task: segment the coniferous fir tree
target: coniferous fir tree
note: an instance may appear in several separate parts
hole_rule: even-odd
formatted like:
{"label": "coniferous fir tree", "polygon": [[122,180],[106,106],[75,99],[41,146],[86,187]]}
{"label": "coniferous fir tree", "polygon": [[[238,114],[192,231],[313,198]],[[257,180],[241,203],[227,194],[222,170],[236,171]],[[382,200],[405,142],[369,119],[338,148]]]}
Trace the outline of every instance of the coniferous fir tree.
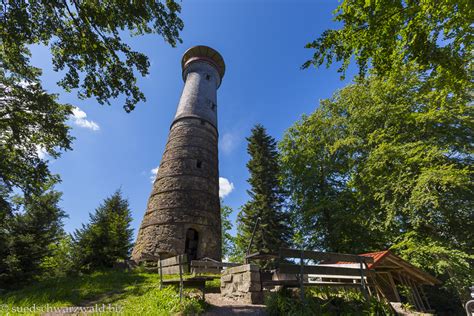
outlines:
{"label": "coniferous fir tree", "polygon": [[0,270],[0,288],[7,288],[20,287],[35,279],[40,279],[45,270],[42,264],[44,258],[51,255],[51,244],[56,243],[64,235],[62,219],[66,216],[63,210],[58,206],[62,193],[53,190],[49,190],[47,184],[41,194],[31,195],[24,197],[15,197],[12,202],[13,210],[4,216],[1,227],[2,247],[0,251],[2,255]]}
{"label": "coniferous fir tree", "polygon": [[132,220],[128,201],[122,197],[121,191],[117,190],[113,195],[105,199],[103,203],[97,208],[94,214],[90,214],[90,222],[74,233],[74,252],[77,259],[77,268],[81,270],[90,271],[96,269],[112,267],[117,260],[123,260],[129,257],[132,246],[132,238],[133,230],[129,227]]}
{"label": "coniferous fir tree", "polygon": [[[283,209],[283,203],[284,199],[279,179],[280,170],[276,145],[276,141],[271,136],[267,134],[266,130],[262,125],[258,124],[251,131],[251,136],[247,138],[248,144],[247,151],[251,158],[247,164],[250,175],[248,182],[251,186],[251,189],[247,191],[250,196],[250,200],[242,207],[238,217],[238,231],[236,245],[242,254],[246,252],[258,217],[260,221],[255,233],[250,251],[252,253],[258,251],[273,252],[277,252],[280,248],[288,245],[290,235],[290,231],[288,223],[288,215]],[[262,262],[264,266],[268,266],[269,263]]]}

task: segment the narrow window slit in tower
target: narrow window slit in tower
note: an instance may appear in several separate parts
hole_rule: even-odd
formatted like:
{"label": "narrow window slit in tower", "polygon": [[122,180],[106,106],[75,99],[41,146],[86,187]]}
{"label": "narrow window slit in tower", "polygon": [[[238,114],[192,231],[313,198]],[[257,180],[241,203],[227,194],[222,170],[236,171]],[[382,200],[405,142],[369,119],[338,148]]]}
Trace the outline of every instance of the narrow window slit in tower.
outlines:
{"label": "narrow window slit in tower", "polygon": [[206,74],[206,80],[210,81],[210,77],[211,78],[209,74]]}
{"label": "narrow window slit in tower", "polygon": [[214,112],[216,109],[217,105],[215,103],[211,102],[211,108]]}
{"label": "narrow window slit in tower", "polygon": [[198,160],[197,159],[196,166],[196,167],[200,169],[201,167],[202,169],[202,161]]}

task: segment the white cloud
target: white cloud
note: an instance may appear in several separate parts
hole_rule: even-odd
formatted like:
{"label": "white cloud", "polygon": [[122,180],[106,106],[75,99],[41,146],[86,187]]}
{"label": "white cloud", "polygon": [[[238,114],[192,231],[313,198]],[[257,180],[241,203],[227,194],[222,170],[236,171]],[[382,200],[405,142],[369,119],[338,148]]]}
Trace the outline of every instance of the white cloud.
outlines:
{"label": "white cloud", "polygon": [[155,180],[159,169],[159,166],[157,166],[157,167],[150,170],[151,175],[150,178],[151,183],[154,183]]}
{"label": "white cloud", "polygon": [[36,151],[39,158],[41,159],[45,159],[48,155],[48,154],[45,148],[42,147],[37,145],[36,147]]}
{"label": "white cloud", "polygon": [[219,197],[222,198],[223,198],[230,194],[234,189],[234,184],[229,181],[228,179],[221,177],[219,177]]}
{"label": "white cloud", "polygon": [[240,140],[238,136],[236,134],[232,133],[224,133],[221,138],[220,143],[220,148],[224,153],[228,154],[232,152],[233,150],[238,144]]}
{"label": "white cloud", "polygon": [[73,113],[73,118],[74,122],[77,126],[93,130],[93,131],[97,131],[101,128],[99,126],[96,122],[89,120],[87,120],[87,114],[79,108],[78,107],[74,107],[72,111]]}

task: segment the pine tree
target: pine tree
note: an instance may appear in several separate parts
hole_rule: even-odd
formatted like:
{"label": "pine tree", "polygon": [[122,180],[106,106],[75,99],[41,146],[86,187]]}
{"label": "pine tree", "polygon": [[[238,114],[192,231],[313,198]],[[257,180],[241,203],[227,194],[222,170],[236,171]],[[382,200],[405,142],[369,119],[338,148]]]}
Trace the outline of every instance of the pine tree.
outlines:
{"label": "pine tree", "polygon": [[117,260],[128,258],[132,247],[132,238],[133,230],[129,227],[132,220],[128,201],[122,197],[122,191],[118,190],[110,197],[105,199],[103,203],[96,210],[94,214],[90,214],[90,222],[74,233],[74,252],[77,259],[77,269],[89,271],[96,269],[112,267]]}
{"label": "pine tree", "polygon": [[62,220],[66,216],[63,210],[58,206],[62,193],[52,190],[48,190],[39,195],[33,195],[14,199],[13,203],[15,212],[6,217],[2,225],[3,242],[5,243],[5,247],[2,251],[2,255],[5,255],[2,265],[2,270],[0,274],[0,286],[5,288],[18,287],[34,279],[40,278],[43,274],[44,270],[41,264],[44,258],[51,255],[51,245],[59,240],[64,233]]}
{"label": "pine tree", "polygon": [[240,251],[245,253],[250,241],[257,218],[260,218],[260,222],[255,234],[250,252],[262,251],[269,252],[277,252],[279,248],[288,245],[290,234],[288,223],[288,215],[283,209],[283,203],[284,199],[282,189],[279,181],[280,169],[278,159],[278,153],[275,140],[267,134],[266,130],[263,126],[258,124],[252,130],[251,136],[247,138],[248,144],[247,151],[251,158],[247,164],[250,175],[248,182],[251,186],[251,189],[247,191],[250,196],[250,200],[243,206],[238,217],[238,231],[236,243]]}

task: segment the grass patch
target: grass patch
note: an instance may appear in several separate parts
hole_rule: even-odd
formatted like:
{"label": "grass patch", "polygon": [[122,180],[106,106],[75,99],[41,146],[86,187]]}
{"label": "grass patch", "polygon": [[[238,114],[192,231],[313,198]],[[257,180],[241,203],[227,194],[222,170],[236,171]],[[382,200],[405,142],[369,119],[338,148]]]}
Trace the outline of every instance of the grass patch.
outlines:
{"label": "grass patch", "polygon": [[[0,305],[8,305],[6,311],[10,311],[14,308],[29,308],[33,306],[40,308],[52,308],[76,306],[99,306],[106,305],[106,311],[112,307],[114,311],[119,311],[126,314],[157,315],[171,315],[176,313],[191,314],[201,314],[207,306],[197,295],[199,291],[192,289],[185,289],[185,297],[182,303],[179,302],[179,294],[174,287],[169,287],[159,290],[159,276],[155,273],[127,272],[110,270],[112,271],[97,272],[87,275],[61,278],[42,281],[20,290],[0,294]],[[32,312],[27,314],[41,314]]]}

